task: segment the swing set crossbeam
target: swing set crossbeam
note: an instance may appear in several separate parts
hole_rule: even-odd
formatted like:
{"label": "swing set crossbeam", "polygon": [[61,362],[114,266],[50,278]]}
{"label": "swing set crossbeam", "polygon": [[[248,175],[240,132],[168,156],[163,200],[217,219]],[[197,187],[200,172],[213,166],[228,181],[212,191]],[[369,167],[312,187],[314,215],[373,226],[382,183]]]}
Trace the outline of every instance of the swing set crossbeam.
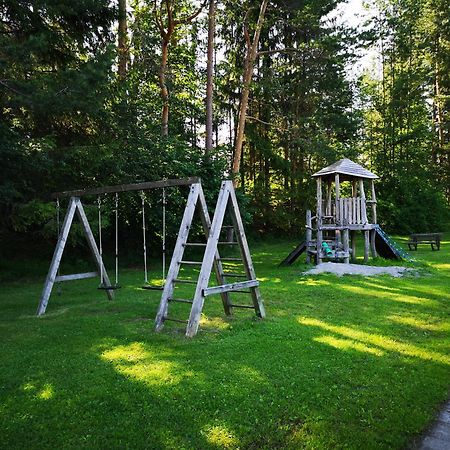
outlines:
{"label": "swing set crossbeam", "polygon": [[170,179],[148,182],[130,184],[107,186],[103,186],[98,188],[94,188],[59,192],[51,194],[52,199],[68,197],[79,197],[87,195],[97,195],[109,193],[115,193],[135,191],[143,191],[151,189],[180,186],[190,185],[201,182],[199,177],[187,177],[189,178],[174,179]]}

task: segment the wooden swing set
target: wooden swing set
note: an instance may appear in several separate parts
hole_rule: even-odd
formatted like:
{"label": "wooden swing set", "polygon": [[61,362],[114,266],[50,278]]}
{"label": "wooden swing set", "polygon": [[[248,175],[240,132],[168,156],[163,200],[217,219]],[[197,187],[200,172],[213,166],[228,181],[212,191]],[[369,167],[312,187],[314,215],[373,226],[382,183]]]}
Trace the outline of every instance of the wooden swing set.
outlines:
{"label": "wooden swing set", "polygon": [[[245,308],[254,309],[256,315],[262,319],[266,316],[244,229],[232,181],[222,181],[214,216],[211,222],[200,179],[195,177],[181,179],[167,179],[158,181],[61,192],[51,195],[57,200],[58,239],[48,273],[44,285],[37,311],[38,316],[44,315],[55,283],[96,277],[100,277],[99,289],[104,290],[109,300],[114,299],[114,291],[120,288],[118,262],[119,255],[118,222],[119,192],[141,191],[144,269],[144,289],[163,289],[158,311],[155,321],[155,330],[160,331],[166,321],[186,323],[186,337],[192,337],[197,333],[205,298],[215,294],[220,294],[226,315],[231,315],[234,308]],[[145,191],[152,189],[162,189],[163,224],[162,243],[163,273],[163,286],[156,286],[148,284],[145,211]],[[98,272],[92,272],[62,275],[58,272],[75,213],[79,218]],[[167,275],[165,274],[166,242],[165,224],[166,196],[165,189],[177,186],[191,186]],[[115,194],[115,282],[111,283],[103,261],[101,198],[101,194]],[[80,198],[97,195],[99,228],[97,245]],[[200,219],[206,242],[187,242],[196,211]],[[170,303],[183,303],[191,305],[189,319],[175,318],[169,315],[169,307]],[[195,292],[192,299],[176,298],[175,293],[176,284],[195,284]],[[180,278],[180,270],[184,266],[200,266],[199,278],[195,281]],[[241,258],[220,258],[219,246],[238,246]],[[204,248],[202,261],[190,261],[183,258],[187,247]],[[232,302],[230,293],[250,294],[252,303],[243,305]],[[59,198],[70,198],[63,224],[59,227]],[[243,264],[244,273],[233,273],[223,269],[227,261],[237,261]],[[210,275],[214,269],[217,285],[209,287]],[[227,236],[234,236],[234,240],[221,239],[221,230],[228,230]],[[231,220],[231,225],[224,224],[227,214]],[[232,281],[240,277],[243,281]]]}

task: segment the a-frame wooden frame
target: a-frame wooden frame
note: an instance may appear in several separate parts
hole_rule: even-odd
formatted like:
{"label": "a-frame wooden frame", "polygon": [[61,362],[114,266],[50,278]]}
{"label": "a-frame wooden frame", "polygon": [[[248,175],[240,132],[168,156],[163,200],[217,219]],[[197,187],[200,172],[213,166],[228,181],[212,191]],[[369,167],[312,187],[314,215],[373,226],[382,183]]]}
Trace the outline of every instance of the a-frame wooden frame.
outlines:
{"label": "a-frame wooden frame", "polygon": [[[80,198],[76,197],[70,197],[68,208],[63,223],[47,276],[44,285],[37,311],[38,316],[42,315],[45,313],[52,290],[55,282],[67,281],[81,279],[96,277],[101,273],[103,274],[103,280],[106,286],[111,286],[109,278],[104,265],[83,207]],[[98,272],[92,272],[59,276],[57,275],[67,240],[75,214],[76,213],[80,221],[90,249],[97,267]],[[105,292],[110,301],[114,298],[114,291],[106,289]]]}
{"label": "a-frame wooden frame", "polygon": [[[204,303],[206,297],[215,294],[221,294],[224,308],[226,314],[232,314],[232,307],[250,308],[254,309],[257,316],[261,318],[265,318],[265,312],[248,245],[232,181],[223,181],[221,187],[212,223],[210,223],[205,200],[200,186],[193,185],[184,214],[178,237],[155,322],[156,331],[161,330],[165,320],[173,320],[187,323],[186,332],[186,337],[192,337],[197,333]],[[168,315],[169,302],[177,300],[172,298],[175,283],[184,281],[177,278],[181,265],[186,262],[183,258],[184,248],[190,245],[205,245],[205,250],[193,299],[183,301],[192,304],[190,315],[188,320],[171,319]],[[220,242],[220,234],[223,227],[226,212],[230,214],[236,239],[235,244],[239,247],[245,271],[245,281],[230,283],[226,283],[227,274],[223,269],[217,245],[224,244],[230,244],[230,242]],[[207,240],[206,244],[187,243],[189,230],[197,205],[200,205],[199,211],[203,221]],[[253,305],[236,305],[231,303],[229,293],[234,292],[242,292],[245,288],[251,296]],[[218,286],[208,287],[210,276],[213,269],[215,269]]]}

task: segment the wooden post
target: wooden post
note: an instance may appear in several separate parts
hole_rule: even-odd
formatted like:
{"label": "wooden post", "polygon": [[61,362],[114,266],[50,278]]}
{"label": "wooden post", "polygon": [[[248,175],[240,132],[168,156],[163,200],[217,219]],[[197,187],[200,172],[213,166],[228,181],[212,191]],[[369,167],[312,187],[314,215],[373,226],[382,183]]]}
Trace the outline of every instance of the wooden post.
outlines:
{"label": "wooden post", "polygon": [[357,197],[357,184],[356,180],[352,180],[352,197]]}
{"label": "wooden post", "polygon": [[344,258],[344,263],[349,263],[349,229],[347,228],[346,227],[343,231],[342,235],[343,241],[343,250],[346,256]]}
{"label": "wooden post", "polygon": [[366,202],[366,198],[365,194],[364,187],[363,179],[361,177],[359,180],[359,187],[361,199],[361,216],[362,222],[364,225],[368,223],[367,218]]}
{"label": "wooden post", "polygon": [[372,222],[373,224],[377,224],[377,205],[375,189],[375,184],[373,178],[370,183],[371,187],[372,207]]}
{"label": "wooden post", "polygon": [[341,224],[340,207],[340,174],[336,172],[335,177],[335,223],[337,224]]}
{"label": "wooden post", "polygon": [[322,256],[322,242],[323,238],[322,223],[323,219],[322,218],[322,178],[317,176],[317,206],[316,221],[317,227],[316,250],[316,256],[317,264],[320,264],[322,261],[321,254]]}
{"label": "wooden post", "polygon": [[[208,239],[211,227],[211,221],[208,210],[202,186],[201,187],[201,183],[199,187],[200,190],[198,200],[198,207],[200,210],[200,215],[206,239]],[[214,269],[218,285],[225,285],[225,279],[223,266],[220,257],[219,251],[217,249],[214,261]],[[222,302],[224,307],[224,311],[226,315],[232,315],[233,311],[232,309],[230,296],[228,292],[221,293]],[[229,231],[233,232],[233,229],[229,229]],[[234,235],[231,233],[231,237]]]}
{"label": "wooden post", "polygon": [[311,259],[311,255],[309,252],[312,247],[311,245],[312,237],[312,217],[311,210],[307,210],[306,213],[306,263],[310,265]]}
{"label": "wooden post", "polygon": [[370,244],[372,257],[375,258],[377,257],[376,244],[376,231],[377,230],[373,229],[371,230],[370,231]]}
{"label": "wooden post", "polygon": [[157,315],[155,321],[155,327],[156,331],[160,331],[164,325],[164,321],[168,313],[168,303],[173,294],[174,286],[173,280],[176,279],[181,268],[179,262],[183,256],[185,248],[184,245],[187,240],[189,234],[190,228],[195,211],[200,191],[200,184],[193,184],[190,188],[190,192],[187,201],[182,220],[180,226],[176,243],[173,252],[172,258],[167,275]]}
{"label": "wooden post", "polygon": [[356,244],[356,232],[357,231],[353,230],[351,232],[351,238],[352,256],[352,261],[355,262],[356,262],[357,257]]}
{"label": "wooden post", "polygon": [[332,197],[332,182],[330,178],[327,182],[327,199],[325,215],[332,215],[331,203]]}
{"label": "wooden post", "polygon": [[369,256],[369,230],[365,230],[364,233],[364,262],[368,262]]}
{"label": "wooden post", "polygon": [[[79,218],[82,224],[83,229],[88,242],[88,245],[94,258],[98,271],[98,272],[103,274],[103,280],[100,281],[103,282],[108,286],[111,286],[111,283],[105,267],[101,256],[98,249],[91,229],[86,215],[80,199],[76,198],[77,209],[76,211]],[[114,299],[114,290],[106,289],[105,291],[108,298],[110,300]]]}

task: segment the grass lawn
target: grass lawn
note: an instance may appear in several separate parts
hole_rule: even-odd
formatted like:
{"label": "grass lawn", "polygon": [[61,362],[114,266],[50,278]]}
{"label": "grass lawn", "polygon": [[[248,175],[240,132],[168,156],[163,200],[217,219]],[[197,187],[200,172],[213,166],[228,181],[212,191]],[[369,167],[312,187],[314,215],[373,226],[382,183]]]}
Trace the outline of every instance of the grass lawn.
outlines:
{"label": "grass lawn", "polygon": [[[139,289],[143,274],[135,269],[122,272],[122,287],[113,303],[106,300],[103,292],[96,290],[97,280],[87,280],[63,284],[62,296],[52,295],[45,317],[34,317],[44,279],[2,283],[0,294],[0,447],[7,449],[43,448],[166,449],[213,449],[226,448],[259,449],[301,448],[400,449],[410,444],[424,430],[450,391],[450,234],[446,234],[439,253],[423,245],[413,254],[418,257],[421,275],[397,279],[386,276],[371,278],[325,275],[302,277],[302,265],[279,269],[277,265],[287,254],[295,242],[262,243],[251,245],[267,313],[266,321],[254,320],[251,310],[236,310],[233,319],[225,319],[218,296],[208,298],[199,334],[192,340],[185,339],[179,324],[169,323],[160,334],[152,330],[160,293]],[[175,305],[174,317],[188,317],[187,305]],[[247,296],[238,294],[240,303],[248,301]],[[183,276],[195,276],[195,271],[186,271]],[[50,261],[42,261],[44,272]]]}

